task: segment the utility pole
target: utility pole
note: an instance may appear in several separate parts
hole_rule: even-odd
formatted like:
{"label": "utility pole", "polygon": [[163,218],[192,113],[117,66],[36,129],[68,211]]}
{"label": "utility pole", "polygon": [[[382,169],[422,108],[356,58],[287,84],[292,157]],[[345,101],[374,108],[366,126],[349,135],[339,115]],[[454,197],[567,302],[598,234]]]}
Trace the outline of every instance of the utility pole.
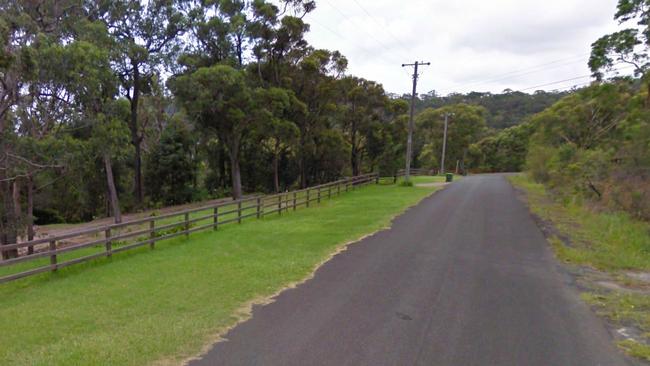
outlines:
{"label": "utility pole", "polygon": [[407,149],[406,156],[405,177],[405,181],[409,183],[410,177],[410,170],[412,151],[412,138],[414,127],[414,111],[415,101],[417,90],[418,68],[419,65],[430,65],[430,62],[416,62],[412,64],[402,64],[402,67],[407,67],[414,66],[413,81],[413,86],[411,99],[410,112],[410,117],[408,127]]}
{"label": "utility pole", "polygon": [[445,174],[445,165],[446,145],[447,138],[448,124],[448,119],[449,117],[455,115],[452,113],[445,113],[444,126],[443,143],[442,152],[441,163],[440,174]]}

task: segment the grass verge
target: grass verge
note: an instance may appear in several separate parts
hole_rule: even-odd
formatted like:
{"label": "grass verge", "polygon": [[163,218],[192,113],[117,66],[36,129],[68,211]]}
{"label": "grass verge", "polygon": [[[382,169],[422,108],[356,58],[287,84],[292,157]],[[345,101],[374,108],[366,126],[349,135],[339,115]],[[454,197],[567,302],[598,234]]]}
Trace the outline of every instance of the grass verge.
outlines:
{"label": "grass verge", "polygon": [[369,186],[323,203],[319,206],[240,225],[225,226],[218,231],[193,234],[188,241],[182,238],[159,243],[155,250],[142,249],[116,255],[112,258],[66,268],[53,275],[38,276],[0,286],[0,365],[139,365],[155,363],[174,364],[197,353],[226,329],[247,316],[249,305],[254,302],[260,302],[284,288],[307,278],[319,264],[347,243],[388,226],[392,218],[437,189],[433,187],[407,188],[392,186]]}
{"label": "grass verge", "polygon": [[[623,334],[617,345],[632,356],[650,361],[650,283],[639,280],[629,274],[646,274],[650,269],[650,224],[636,220],[624,213],[613,213],[597,212],[574,203],[557,203],[542,185],[535,183],[523,174],[509,177],[512,184],[525,192],[532,213],[551,225],[553,229],[548,238],[558,259],[572,265],[591,268],[590,275],[584,275],[579,279],[584,285],[585,291],[582,295],[583,299],[593,307],[598,314],[605,317],[615,326],[623,330],[633,330],[627,335]],[[608,283],[614,283],[616,288],[602,288],[594,278],[594,272],[601,281],[605,277]]]}

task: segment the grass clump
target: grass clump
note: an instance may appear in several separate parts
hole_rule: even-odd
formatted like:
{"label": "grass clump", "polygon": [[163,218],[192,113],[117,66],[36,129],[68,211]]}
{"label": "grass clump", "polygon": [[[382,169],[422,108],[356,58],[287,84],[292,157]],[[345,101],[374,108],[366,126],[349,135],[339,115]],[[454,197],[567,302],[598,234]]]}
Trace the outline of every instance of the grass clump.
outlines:
{"label": "grass clump", "polygon": [[318,265],[345,243],[386,227],[394,216],[433,192],[437,188],[425,187],[405,190],[395,186],[369,186],[323,202],[311,208],[237,225],[227,225],[217,231],[192,234],[189,240],[179,238],[157,243],[155,251],[144,248],[114,255],[112,259],[103,259],[63,269],[59,273],[39,275],[0,286],[0,365],[139,365],[157,363],[178,364],[180,360],[195,355],[228,327],[247,316],[247,304],[270,296],[285,287],[308,277]]}

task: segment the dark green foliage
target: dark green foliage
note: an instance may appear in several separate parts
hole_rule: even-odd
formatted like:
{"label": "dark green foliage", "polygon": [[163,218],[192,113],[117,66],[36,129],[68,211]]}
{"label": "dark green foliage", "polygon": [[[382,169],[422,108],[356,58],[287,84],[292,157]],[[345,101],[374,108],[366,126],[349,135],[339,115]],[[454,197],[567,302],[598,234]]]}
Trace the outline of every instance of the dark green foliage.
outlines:
{"label": "dark green foliage", "polygon": [[195,138],[184,123],[174,119],[170,124],[166,126],[157,145],[150,152],[147,159],[145,181],[151,183],[146,185],[152,200],[167,205],[186,203],[192,200],[195,190],[197,164],[193,152]]}
{"label": "dark green foliage", "polygon": [[488,127],[497,129],[501,129],[516,125],[523,122],[529,116],[542,111],[563,97],[569,94],[568,92],[555,92],[537,91],[532,94],[517,91],[505,90],[503,93],[495,94],[487,92],[472,92],[465,94],[457,93],[453,93],[446,96],[438,96],[434,90],[419,97],[416,107],[418,111],[422,111],[427,108],[440,108],[446,106],[462,103],[481,106],[487,110],[486,121]]}
{"label": "dark green foliage", "polygon": [[624,82],[613,84],[595,85],[565,98],[547,110],[535,116],[531,121],[536,131],[532,137],[527,159],[527,167],[533,178],[548,185],[553,191],[567,199],[589,199],[611,208],[626,211],[639,218],[650,219],[650,148],[648,131],[650,127],[650,111],[643,102],[646,98],[645,92],[634,88],[632,84]]}
{"label": "dark green foliage", "polygon": [[441,161],[445,114],[449,114],[445,165],[447,171],[453,171],[459,162],[466,160],[467,149],[485,135],[487,131],[485,119],[487,112],[483,107],[465,104],[456,104],[437,109],[426,109],[416,117],[417,137],[415,144],[415,156],[417,156],[417,166],[428,169],[439,170]]}
{"label": "dark green foliage", "polygon": [[51,209],[34,209],[34,223],[37,225],[44,225],[62,223],[64,222],[64,218],[55,210]]}
{"label": "dark green foliage", "polygon": [[524,167],[528,149],[529,139],[534,130],[531,122],[526,122],[519,125],[498,131],[494,131],[488,136],[469,147],[467,167],[472,171],[477,172],[520,172]]}

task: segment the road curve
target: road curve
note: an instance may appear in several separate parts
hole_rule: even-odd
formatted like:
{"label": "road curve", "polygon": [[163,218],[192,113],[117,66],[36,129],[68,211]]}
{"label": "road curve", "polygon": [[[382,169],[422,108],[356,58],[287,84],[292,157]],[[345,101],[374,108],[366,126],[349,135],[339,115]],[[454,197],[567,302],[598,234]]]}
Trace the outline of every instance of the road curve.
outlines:
{"label": "road curve", "polygon": [[274,303],[254,308],[253,317],[232,330],[204,356],[189,365],[444,365],[465,366],[479,365],[518,366],[613,366],[634,364],[616,350],[604,325],[581,301],[555,262],[542,234],[506,179],[500,175],[485,175],[465,178],[430,197],[395,220],[392,228],[365,239],[336,256],[317,271],[315,277],[297,288],[283,292]]}

